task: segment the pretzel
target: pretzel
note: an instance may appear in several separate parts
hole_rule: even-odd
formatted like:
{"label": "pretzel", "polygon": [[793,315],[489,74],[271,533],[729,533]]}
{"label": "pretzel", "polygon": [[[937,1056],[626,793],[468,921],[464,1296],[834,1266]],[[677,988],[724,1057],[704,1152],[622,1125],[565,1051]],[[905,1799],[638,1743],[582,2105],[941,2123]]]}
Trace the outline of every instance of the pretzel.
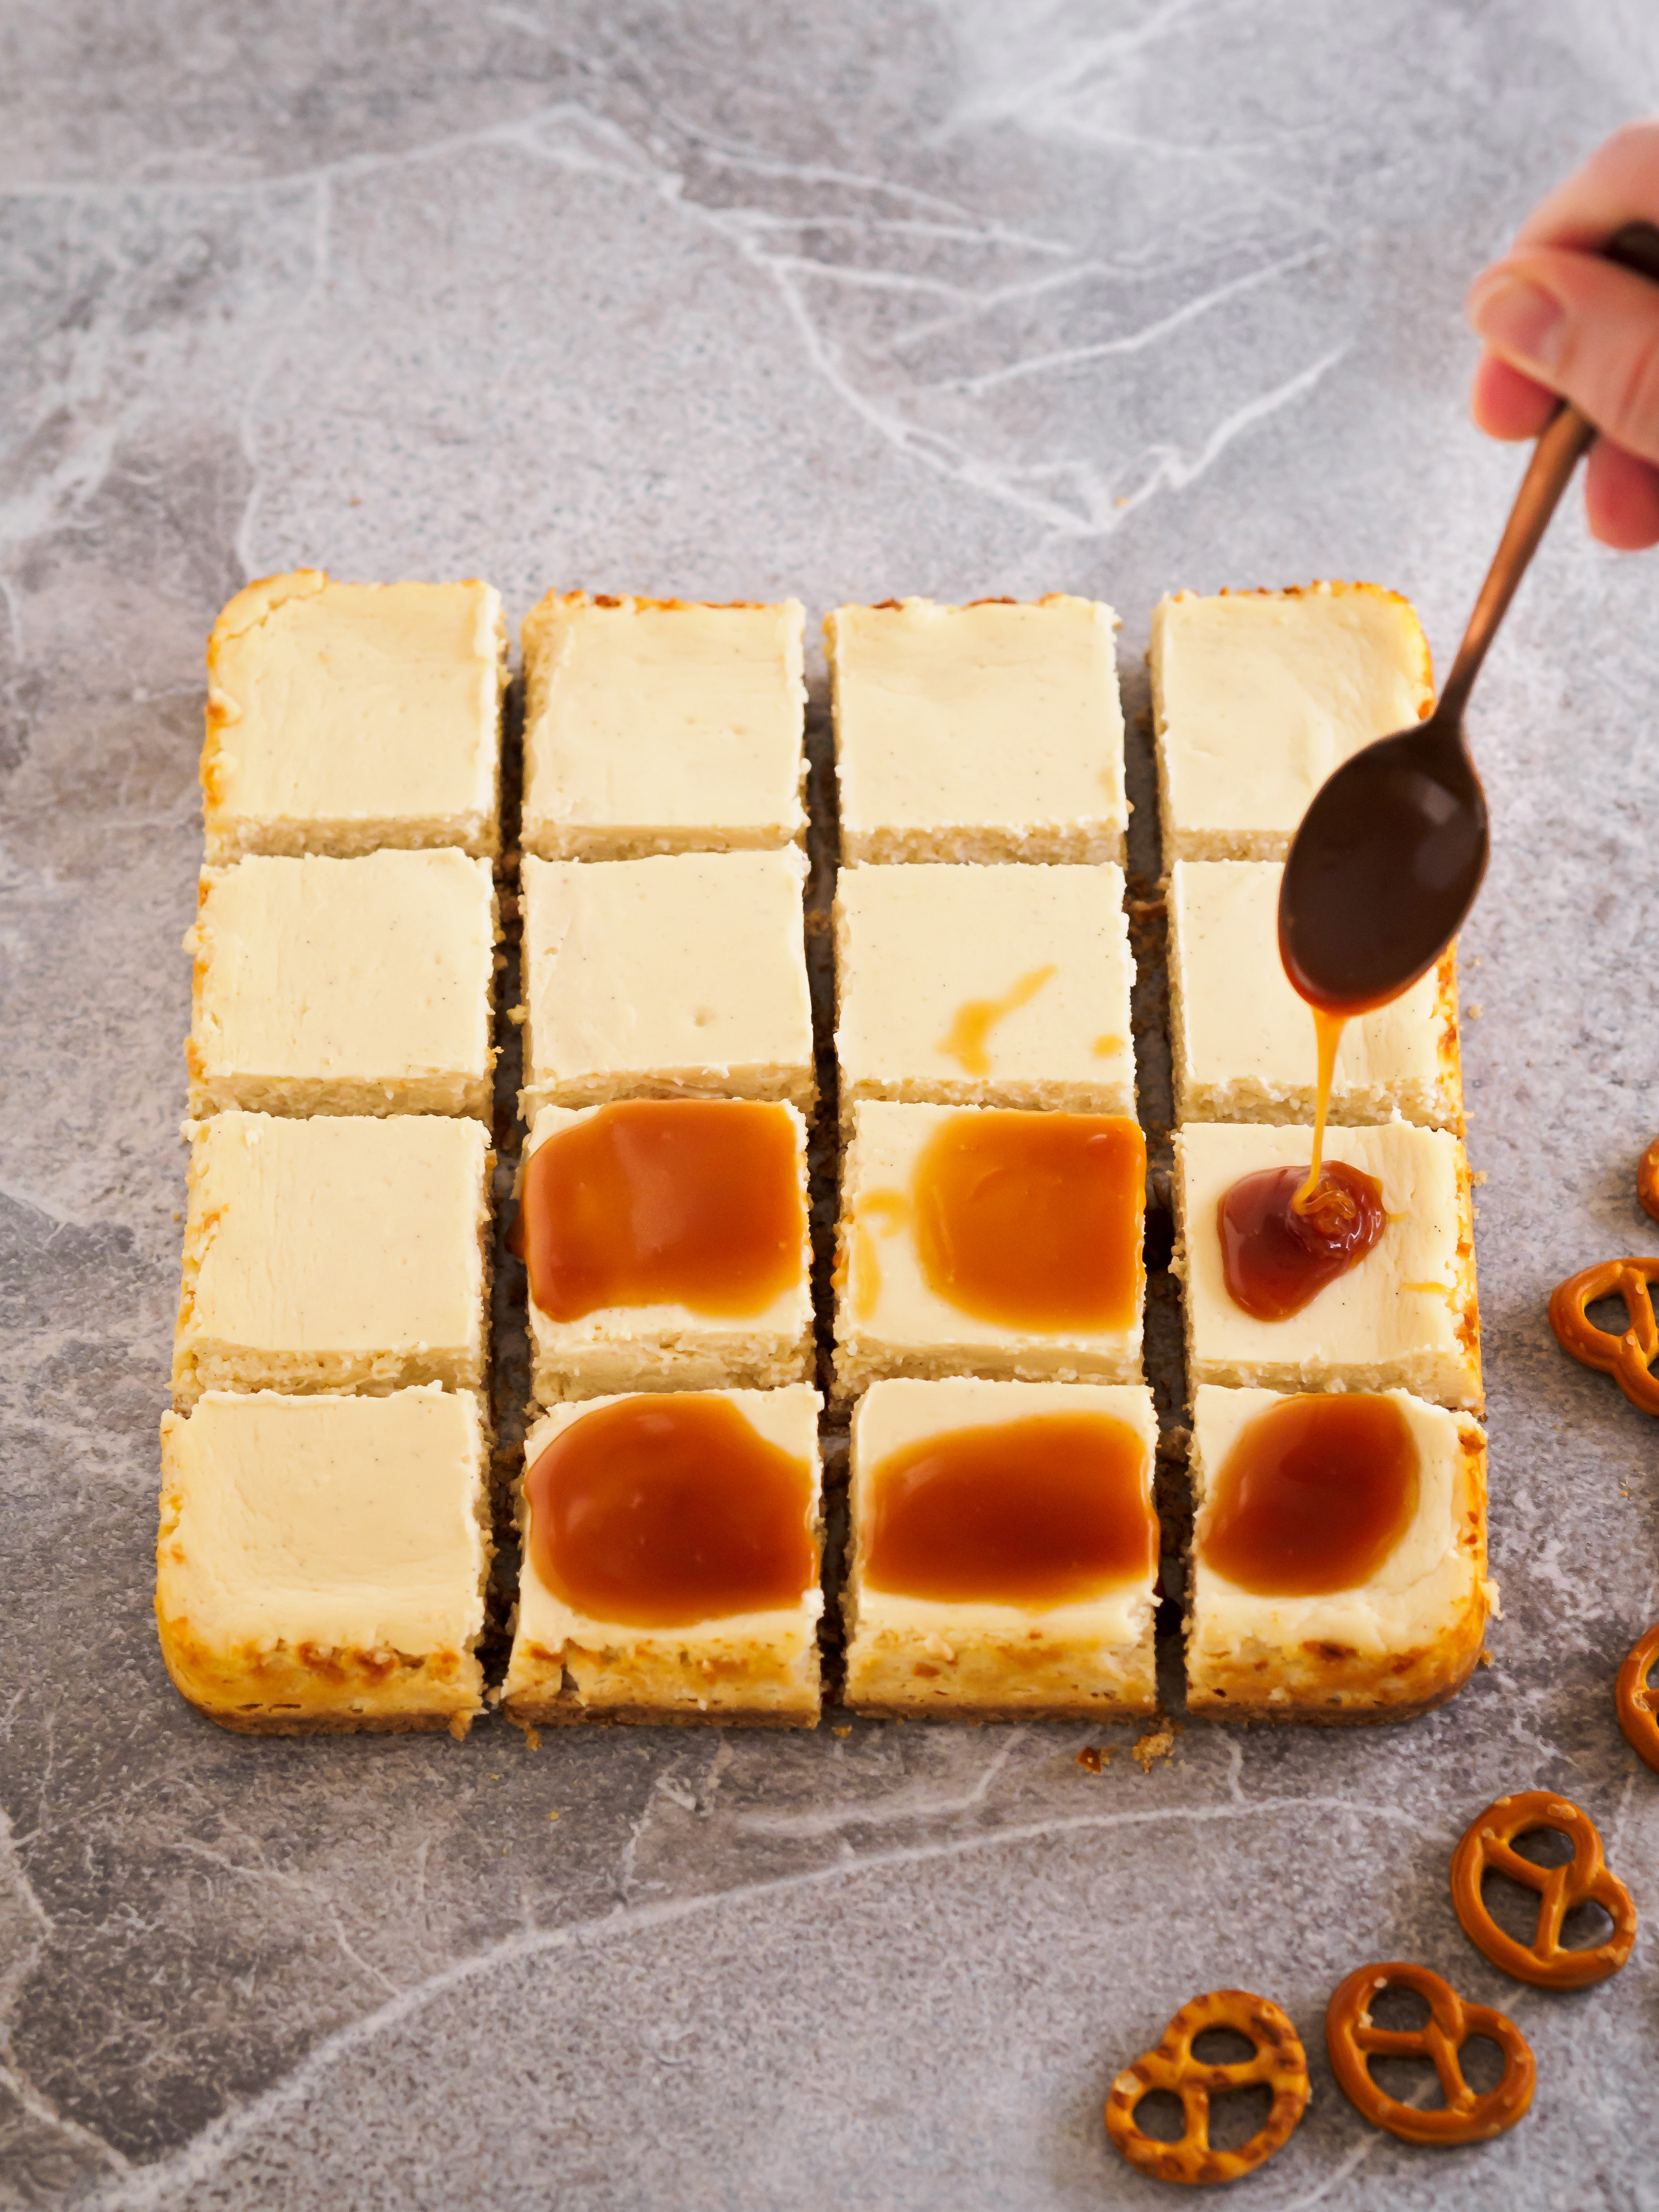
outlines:
{"label": "pretzel", "polygon": [[1637,1192],[1639,1203],[1650,1217],[1659,1220],[1659,1137],[1647,1147],[1638,1164],[1637,1172]]}
{"label": "pretzel", "polygon": [[[1105,2102],[1105,2130],[1116,2149],[1136,2170],[1161,2179],[1188,2184],[1231,2181],[1253,2172],[1279,2149],[1303,2118],[1310,2094],[1305,2051],[1289,2018],[1274,2003],[1248,1992],[1227,1989],[1199,1996],[1182,2007],[1170,2022],[1159,2043],[1118,2075]],[[1212,2149],[1208,2137],[1210,2095],[1260,2084],[1272,2088],[1273,2107],[1261,2129],[1236,2150]],[[1177,2142],[1163,2142],[1141,2132],[1133,2117],[1141,2100],[1152,2090],[1167,2090],[1181,2099],[1185,2130]],[[1194,2038],[1215,2027],[1229,2028],[1248,2038],[1255,2046],[1251,2058],[1226,2064],[1206,2064],[1193,2055]]]}
{"label": "pretzel", "polygon": [[[1521,2032],[1506,2016],[1486,2007],[1466,2003],[1445,1981],[1425,1967],[1401,1962],[1364,1966],[1349,1975],[1332,1996],[1326,2014],[1327,2053],[1340,2087],[1364,2118],[1403,2141],[1419,2145],[1449,2147],[1490,2139],[1517,2124],[1530,2106],[1535,2082],[1534,2055]],[[1423,2110],[1386,2094],[1370,2075],[1369,2059],[1375,2056],[1429,2057],[1446,2100],[1443,2108]],[[1375,2027],[1369,2016],[1374,1999],[1389,1986],[1402,1986],[1418,1993],[1430,2007],[1430,2020],[1419,2029],[1396,2031]],[[1504,2073],[1495,2088],[1476,2095],[1463,2076],[1459,2057],[1464,2043],[1475,2037],[1491,2039],[1504,2054]]]}
{"label": "pretzel", "polygon": [[[1634,1944],[1638,1917],[1629,1892],[1605,1864],[1600,1836],[1591,1819],[1574,1804],[1547,1791],[1539,1790],[1501,1797],[1478,1817],[1460,1841],[1451,1860],[1450,1885],[1455,1910],[1466,1934],[1489,1960],[1513,1978],[1537,1987],[1562,1990],[1586,1987],[1611,1977],[1625,1965]],[[1540,1893],[1537,1927],[1530,1944],[1522,1944],[1498,1928],[1481,1899],[1481,1876],[1489,1867]],[[1559,1940],[1566,1913],[1588,1901],[1599,1905],[1613,1921],[1613,1933],[1605,1942],[1590,1948],[1565,1949]],[[1516,1838],[1541,1827],[1559,1829],[1573,1842],[1571,1863],[1546,1869],[1522,1856],[1511,1848]]]}
{"label": "pretzel", "polygon": [[[1550,1296],[1549,1322],[1562,1348],[1586,1365],[1613,1376],[1627,1400],[1644,1412],[1659,1416],[1659,1378],[1649,1370],[1659,1350],[1659,1331],[1648,1285],[1659,1279],[1659,1257],[1637,1257],[1607,1261],[1579,1272],[1559,1285]],[[1594,1301],[1616,1293],[1623,1298],[1631,1327],[1620,1337],[1589,1322],[1586,1310]]]}
{"label": "pretzel", "polygon": [[1616,1710],[1621,1730],[1631,1747],[1649,1766],[1659,1771],[1659,1685],[1649,1686],[1649,1672],[1659,1656],[1659,1624],[1638,1639],[1622,1664],[1615,1685]]}

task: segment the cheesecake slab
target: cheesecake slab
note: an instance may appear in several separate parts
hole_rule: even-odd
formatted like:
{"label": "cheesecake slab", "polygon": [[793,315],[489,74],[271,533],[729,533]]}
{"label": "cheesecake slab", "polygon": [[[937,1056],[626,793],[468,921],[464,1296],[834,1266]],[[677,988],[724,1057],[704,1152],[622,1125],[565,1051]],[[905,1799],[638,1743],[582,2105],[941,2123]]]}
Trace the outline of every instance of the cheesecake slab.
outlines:
{"label": "cheesecake slab", "polygon": [[[1345,1724],[1411,1718],[1453,1696],[1475,1668],[1498,1593],[1486,1573],[1486,1437],[1471,1416],[1431,1405],[1400,1389],[1386,1393],[1416,1456],[1414,1494],[1402,1500],[1398,1534],[1386,1553],[1340,1588],[1309,1589],[1305,1547],[1276,1586],[1271,1570],[1245,1577],[1228,1555],[1253,1500],[1240,1494],[1237,1449],[1294,1401],[1267,1390],[1205,1385],[1195,1392],[1190,1462],[1195,1510],[1186,1645],[1188,1710],[1213,1717]],[[1317,1462],[1304,1436],[1291,1474],[1301,1522],[1316,1517],[1316,1477],[1340,1492],[1352,1488],[1358,1469],[1338,1449]],[[1259,1456],[1254,1478],[1258,1511],[1262,1479]]]}
{"label": "cheesecake slab", "polygon": [[185,1409],[207,1390],[384,1393],[421,1382],[482,1393],[487,1386],[490,1149],[486,1131],[476,1119],[435,1116],[289,1118],[230,1110],[185,1127],[191,1143],[181,1291],[172,1369],[174,1407]]}
{"label": "cheesecake slab", "polygon": [[490,1036],[495,948],[500,933],[489,862],[451,850],[375,852],[358,858],[251,856],[229,868],[206,868],[199,882],[198,920],[184,942],[194,957],[192,1028],[186,1051],[194,1118],[228,1108],[291,1115],[489,1114],[495,1052]]}
{"label": "cheesecake slab", "polygon": [[576,593],[549,592],[523,624],[526,701],[523,848],[546,860],[622,860],[659,853],[769,848],[803,842],[805,828],[803,609],[799,602],[724,605]]}
{"label": "cheesecake slab", "polygon": [[878,1380],[859,1401],[852,1425],[848,1575],[842,1601],[847,1629],[846,1703],[870,1717],[953,1720],[1114,1717],[1153,1711],[1157,1699],[1154,1632],[1159,1534],[1151,1493],[1158,1425],[1146,1387],[956,1380]]}
{"label": "cheesecake slab", "polygon": [[1328,1131],[1325,1158],[1346,1163],[1377,1181],[1386,1223],[1377,1241],[1356,1266],[1328,1283],[1299,1311],[1281,1321],[1259,1319],[1236,1304],[1226,1288],[1217,1214],[1222,1196],[1236,1181],[1255,1171],[1305,1166],[1311,1159],[1311,1130],[1305,1127],[1192,1123],[1175,1133],[1174,1151],[1177,1242],[1172,1267],[1183,1281],[1189,1383],[1283,1389],[1407,1390],[1433,1403],[1478,1413],[1483,1403],[1469,1170],[1462,1146],[1450,1133],[1396,1123]]}
{"label": "cheesecake slab", "polygon": [[837,1001],[836,1048],[843,1115],[858,1098],[1005,1105],[1133,1115],[1135,1073],[1130,1023],[1131,964],[1121,869],[1109,862],[1094,867],[945,865],[924,868],[871,864],[842,871],[835,905]]}
{"label": "cheesecake slab", "polygon": [[1281,860],[1313,794],[1336,767],[1370,741],[1407,726],[1431,711],[1433,696],[1431,657],[1411,603],[1375,585],[1318,582],[1280,591],[1224,592],[1211,598],[1183,591],[1162,600],[1153,614],[1150,654],[1164,869],[1178,860]]}
{"label": "cheesecake slab", "polygon": [[163,1657],[179,1692],[214,1722],[237,1732],[278,1735],[444,1729],[460,1736],[483,1708],[483,1671],[477,1654],[490,1556],[485,1431],[477,1398],[431,1385],[380,1397],[208,1392],[188,1414],[161,1417],[162,1480],[155,1602]]}
{"label": "cheesecake slab", "polygon": [[774,852],[678,854],[604,863],[524,860],[525,1082],[519,1106],[526,1123],[545,1105],[580,1106],[631,1097],[728,1097],[788,1100],[809,1112],[815,1099],[811,1018],[804,951],[805,856],[794,847]]}
{"label": "cheesecake slab", "polygon": [[1029,604],[999,599],[945,606],[922,598],[835,610],[824,621],[834,709],[843,862],[1122,862],[1128,810],[1124,787],[1122,718],[1114,653],[1117,617],[1103,603],[1053,594]]}
{"label": "cheesecake slab", "polygon": [[356,855],[382,848],[454,848],[477,856],[499,851],[501,698],[507,682],[507,636],[499,594],[484,582],[355,584],[305,568],[253,582],[227,604],[209,638],[207,732],[201,763],[207,860],[224,865],[249,854]]}
{"label": "cheesecake slab", "polygon": [[[1288,982],[1278,951],[1277,915],[1281,866],[1277,861],[1176,861],[1168,884],[1170,1027],[1178,1121],[1311,1123],[1316,1103],[1316,1048],[1312,1012]],[[1449,949],[1437,965],[1398,1000],[1347,1023],[1339,1048],[1329,1112],[1339,1125],[1403,1120],[1461,1132],[1462,1112],[1455,958]]]}

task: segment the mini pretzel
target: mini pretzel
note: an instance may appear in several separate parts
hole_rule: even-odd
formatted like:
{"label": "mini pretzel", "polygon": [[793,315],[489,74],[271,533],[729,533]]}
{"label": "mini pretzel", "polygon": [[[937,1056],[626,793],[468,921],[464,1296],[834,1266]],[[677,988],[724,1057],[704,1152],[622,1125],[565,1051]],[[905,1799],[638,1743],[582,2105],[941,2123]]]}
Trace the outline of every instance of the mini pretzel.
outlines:
{"label": "mini pretzel", "polygon": [[[1248,1992],[1227,1989],[1196,1996],[1173,2016],[1156,2048],[1141,2055],[1115,2078],[1105,2105],[1106,2131],[1117,2150],[1137,2170],[1160,2179],[1190,2184],[1231,2181],[1254,2171],[1279,2149],[1300,2121],[1310,2095],[1305,2051],[1289,2018],[1274,2003]],[[1237,2150],[1212,2149],[1207,2135],[1211,2094],[1263,2083],[1273,2090],[1272,2108],[1261,2128]],[[1135,2124],[1135,2110],[1152,2090],[1167,2090],[1180,2098],[1184,2115],[1184,2134],[1175,2142],[1163,2142],[1144,2134]],[[1251,2058],[1225,2064],[1206,2064],[1192,2054],[1194,2038],[1215,2027],[1229,2028],[1248,2038],[1255,2046]]]}
{"label": "mini pretzel", "polygon": [[[1340,2087],[1364,2118],[1408,2143],[1448,2147],[1487,2140],[1516,2124],[1530,2107],[1535,2081],[1534,2055],[1519,2029],[1502,2013],[1465,2002],[1444,1980],[1423,1966],[1395,1962],[1363,1966],[1349,1975],[1330,1999],[1326,2019],[1328,2054]],[[1367,2061],[1373,2056],[1428,2057],[1433,2064],[1446,2101],[1442,2109],[1422,2110],[1388,2094],[1373,2081]],[[1410,1988],[1427,2002],[1431,2018],[1420,2029],[1392,2031],[1372,2026],[1370,2008],[1378,1995],[1389,1985]],[[1468,2086],[1459,2058],[1464,2043],[1474,2037],[1491,2039],[1504,2053],[1504,2073],[1495,2088],[1478,2095]]]}
{"label": "mini pretzel", "polygon": [[[1560,1990],[1582,1988],[1601,1982],[1618,1972],[1630,1957],[1637,1930],[1636,1908],[1624,1884],[1605,1866],[1600,1835],[1589,1816],[1568,1801],[1541,1790],[1503,1796],[1482,1813],[1467,1831],[1451,1858],[1450,1885],[1455,1910],[1467,1935],[1489,1960],[1511,1977],[1537,1987]],[[1538,1892],[1541,1900],[1533,1942],[1523,1945],[1497,1927],[1481,1897],[1481,1876],[1489,1867]],[[1614,1924],[1607,1942],[1589,1949],[1564,1949],[1559,1938],[1566,1913],[1588,1901],[1601,1906]],[[1559,1829],[1571,1839],[1574,1856],[1569,1865],[1543,1868],[1513,1850],[1516,1838],[1541,1827]]]}
{"label": "mini pretzel", "polygon": [[1621,1730],[1633,1750],[1650,1767],[1659,1771],[1659,1685],[1649,1687],[1649,1670],[1659,1658],[1659,1627],[1658,1624],[1640,1638],[1629,1653],[1620,1670],[1615,1686],[1616,1708]]}
{"label": "mini pretzel", "polygon": [[1656,1138],[1643,1155],[1637,1170],[1637,1190],[1639,1203],[1650,1217],[1659,1220],[1659,1138]]}
{"label": "mini pretzel", "polygon": [[[1659,1377],[1649,1371],[1659,1349],[1659,1333],[1649,1286],[1659,1278],[1659,1257],[1638,1257],[1607,1261],[1580,1272],[1559,1285],[1551,1296],[1548,1310],[1551,1325],[1562,1348],[1584,1364],[1613,1376],[1627,1399],[1647,1413],[1659,1415]],[[1623,1298],[1631,1326],[1620,1336],[1589,1322],[1586,1310],[1595,1301],[1617,1293]]]}

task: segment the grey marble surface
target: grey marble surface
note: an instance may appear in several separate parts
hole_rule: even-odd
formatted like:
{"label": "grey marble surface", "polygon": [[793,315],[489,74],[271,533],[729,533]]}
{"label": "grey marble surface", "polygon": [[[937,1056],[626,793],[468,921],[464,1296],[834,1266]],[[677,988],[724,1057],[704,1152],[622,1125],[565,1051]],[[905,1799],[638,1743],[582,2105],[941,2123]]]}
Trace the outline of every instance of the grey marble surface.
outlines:
{"label": "grey marble surface", "polygon": [[[1608,556],[1564,514],[1512,618],[1474,713],[1497,819],[1491,886],[1466,940],[1467,1052],[1491,1397],[1494,1560],[1505,1601],[1486,1668],[1454,1706],[1405,1732],[1267,1735],[1191,1725],[1164,1763],[1080,1771],[1081,1730],[854,1728],[798,1740],[661,1731],[526,1743],[495,1721],[468,1739],[244,1742],[197,1720],[166,1683],[148,1611],[156,1460],[182,1203],[181,1115],[204,632],[243,577],[310,561],[352,576],[488,574],[519,614],[550,583],[719,596],[1087,592],[1117,605],[1132,663],[1164,588],[1372,575],[1415,597],[1443,664],[1491,547],[1517,463],[1466,425],[1462,286],[1544,185],[1659,90],[1659,15],[1636,0],[853,0],[816,9],[734,0],[290,2],[62,0],[0,12],[0,743],[3,1120],[0,1121],[0,2203],[141,2207],[1071,2208],[1160,2202],[1105,2146],[1098,2112],[1109,2078],[1197,1989],[1240,1983],[1278,1997],[1315,2049],[1310,2118],[1244,2200],[1264,2208],[1656,2206],[1654,1937],[1601,1991],[1557,1998],[1506,1984],[1460,1937],[1444,1891],[1449,1845],[1489,1795],[1547,1782],[1591,1810],[1650,1918],[1659,1913],[1659,1783],[1626,1752],[1609,1707],[1613,1665],[1659,1608],[1657,1430],[1553,1346],[1542,1299],[1571,1268],[1650,1243],[1630,1169],[1659,1120],[1654,848],[1656,560]],[[1354,1962],[1419,1958],[1522,2022],[1540,2059],[1534,2112],[1500,2142],[1440,2157],[1371,2133],[1334,2090],[1318,2045],[1324,1999]]]}

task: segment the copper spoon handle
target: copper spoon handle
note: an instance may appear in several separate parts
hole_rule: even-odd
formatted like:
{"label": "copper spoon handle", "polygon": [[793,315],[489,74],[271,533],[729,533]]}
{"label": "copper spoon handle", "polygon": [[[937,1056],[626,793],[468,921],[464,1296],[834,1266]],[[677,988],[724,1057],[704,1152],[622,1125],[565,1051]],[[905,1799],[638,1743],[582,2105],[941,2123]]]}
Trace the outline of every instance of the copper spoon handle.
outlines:
{"label": "copper spoon handle", "polygon": [[[1596,436],[1595,427],[1577,406],[1565,402],[1540,436],[1438,703],[1437,716],[1448,727],[1458,723],[1485,656],[1577,463]],[[1659,283],[1659,228],[1643,221],[1624,225],[1601,250],[1604,257],[1636,273]]]}

